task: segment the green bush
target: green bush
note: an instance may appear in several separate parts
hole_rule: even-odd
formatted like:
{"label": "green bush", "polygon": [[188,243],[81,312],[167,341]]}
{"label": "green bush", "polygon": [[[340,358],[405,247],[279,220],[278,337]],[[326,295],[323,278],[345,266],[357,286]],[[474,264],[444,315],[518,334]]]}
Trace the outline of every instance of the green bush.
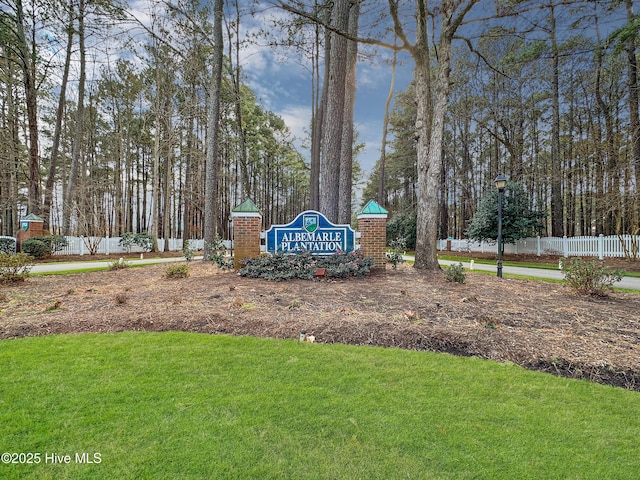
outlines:
{"label": "green bush", "polygon": [[135,239],[135,235],[131,232],[126,232],[121,235],[119,242],[119,245],[126,249],[126,250],[129,254],[131,252],[131,248],[136,244]]}
{"label": "green bush", "polygon": [[408,210],[396,213],[387,223],[386,232],[387,240],[389,244],[393,241],[399,239],[404,242],[405,248],[411,250],[415,250],[416,239],[417,217],[416,212],[412,210]]}
{"label": "green bush", "polygon": [[461,283],[461,284],[465,282],[466,276],[462,263],[457,263],[459,264],[454,264],[450,265],[446,272],[446,280],[449,282]]}
{"label": "green bush", "polygon": [[68,242],[64,236],[60,235],[49,235],[47,236],[37,237],[33,237],[44,242],[49,248],[51,254],[61,251],[68,246]]}
{"label": "green bush", "polygon": [[164,275],[167,278],[174,279],[181,278],[185,278],[189,276],[189,268],[187,264],[174,264],[166,267]]}
{"label": "green bush", "polygon": [[37,236],[31,237],[21,243],[21,250],[35,258],[40,259],[51,255],[56,252],[63,250],[68,244],[68,243],[65,237],[60,235],[48,235],[44,236]]}
{"label": "green bush", "polygon": [[125,269],[130,267],[130,264],[126,262],[123,258],[118,259],[120,260],[114,261],[109,263],[109,270],[116,270]]}
{"label": "green bush", "polygon": [[404,262],[403,252],[406,252],[406,240],[403,238],[398,237],[398,238],[388,243],[392,251],[386,254],[387,258],[392,265],[392,268],[395,270],[398,264]]}
{"label": "green bush", "polygon": [[569,264],[563,261],[563,272],[565,276],[564,282],[577,294],[601,297],[606,296],[612,289],[613,284],[621,280],[624,273],[622,270],[613,270],[605,266],[603,262],[595,260],[588,262],[584,262],[582,258],[572,258]]}
{"label": "green bush", "polygon": [[353,251],[351,252],[339,252],[329,256],[317,257],[317,268],[325,268],[327,272],[327,276],[332,277],[344,278],[353,276],[362,277],[369,273],[373,267],[373,258],[364,256],[360,251]]}
{"label": "green bush", "polygon": [[11,254],[4,252],[0,252],[0,282],[5,283],[23,281],[28,277],[33,264],[33,258],[25,253]]}
{"label": "green bush", "polygon": [[218,268],[223,270],[234,269],[234,262],[233,258],[226,257],[226,248],[222,239],[216,234],[213,243],[209,244],[205,244],[205,250],[207,257],[211,262],[216,264]]}
{"label": "green bush", "polygon": [[343,278],[354,276],[362,277],[373,268],[373,258],[362,256],[362,252],[340,252],[330,256],[315,256],[308,252],[304,252],[297,254],[289,254],[277,253],[272,256],[265,255],[243,260],[245,266],[238,271],[238,275],[253,278],[263,278],[278,281],[293,279],[314,279],[316,272],[319,268],[325,268],[328,277]]}
{"label": "green bush", "polygon": [[145,252],[149,252],[153,250],[155,243],[155,238],[151,235],[145,232],[137,233],[135,234],[131,232],[126,232],[121,235],[119,242],[119,245],[126,249],[129,254],[133,246],[136,245],[142,248]]}
{"label": "green bush", "polygon": [[52,253],[50,248],[44,241],[40,240],[36,237],[32,237],[23,241],[21,244],[21,251],[36,259],[41,259],[48,256]]}
{"label": "green bush", "polygon": [[182,252],[187,262],[188,262],[192,261],[194,257],[194,253],[193,249],[191,249],[190,245],[190,241],[185,239],[183,245]]}
{"label": "green bush", "polygon": [[149,252],[153,250],[155,243],[155,238],[151,235],[145,232],[141,232],[134,235],[134,243],[142,248],[145,252]]}
{"label": "green bush", "polygon": [[0,238],[0,252],[8,253],[11,254],[16,253],[16,239],[12,237],[4,237]]}
{"label": "green bush", "polygon": [[311,254],[307,252],[303,252],[299,254],[287,255],[281,253],[277,253],[272,256],[264,255],[243,260],[244,267],[239,269],[238,275],[253,278],[262,278],[277,281],[289,280],[294,278],[307,279],[313,279],[317,269],[315,260]]}

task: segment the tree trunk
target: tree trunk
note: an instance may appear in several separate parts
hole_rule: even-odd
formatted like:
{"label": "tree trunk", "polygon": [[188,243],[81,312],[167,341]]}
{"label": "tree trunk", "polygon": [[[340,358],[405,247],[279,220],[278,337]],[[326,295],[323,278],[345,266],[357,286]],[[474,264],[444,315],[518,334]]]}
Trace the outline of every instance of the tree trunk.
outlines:
{"label": "tree trunk", "polygon": [[[340,165],[345,98],[345,87],[347,55],[347,38],[332,32],[329,72],[327,102],[323,128],[321,174],[320,181],[320,210],[331,221],[335,223],[338,219],[339,207],[339,184],[336,180],[340,174]],[[333,27],[343,32],[347,31],[349,23],[349,0],[336,0],[333,9],[331,22]]]}
{"label": "tree trunk", "polygon": [[210,260],[210,248],[214,243],[217,231],[217,210],[218,154],[218,145],[221,84],[222,80],[223,42],[222,22],[223,18],[223,0],[215,0],[214,7],[214,23],[213,27],[214,45],[212,60],[212,75],[209,90],[209,102],[207,116],[207,144],[205,186],[204,238],[205,249],[204,256],[205,261]]}
{"label": "tree trunk", "polygon": [[[352,190],[353,181],[352,177],[353,163],[353,142],[354,136],[353,127],[354,111],[356,95],[356,72],[358,43],[349,39],[347,46],[347,64],[343,124],[339,182],[339,203],[338,222],[344,224],[351,224]],[[356,1],[350,9],[348,31],[351,36],[356,37],[358,33],[359,7],[359,1]]]}
{"label": "tree trunk", "polygon": [[[397,63],[397,52],[394,48],[393,55],[390,86],[388,95],[385,104],[385,110],[383,124],[381,147],[381,153],[379,161],[378,174],[378,181],[377,200],[380,206],[386,207],[386,198],[385,186],[386,180],[385,176],[386,160],[386,149],[388,129],[390,110],[390,106],[393,96]],[[394,35],[394,47],[396,44],[396,38]]]}
{"label": "tree trunk", "polygon": [[16,32],[18,43],[18,50],[23,76],[23,83],[25,91],[28,124],[29,142],[28,152],[29,156],[28,181],[28,209],[30,213],[40,214],[40,180],[38,126],[36,72],[36,65],[37,51],[35,38],[31,38],[31,50],[29,51],[25,33],[25,21],[22,0],[16,0]]}
{"label": "tree trunk", "polygon": [[316,56],[313,60],[314,70],[317,80],[315,86],[315,96],[312,100],[313,104],[311,124],[312,122],[312,126],[310,160],[310,208],[314,210],[320,210],[320,177],[324,115],[326,109],[330,61],[330,54],[331,36],[328,30],[325,30],[325,60],[323,80],[318,102],[318,93],[319,73],[320,29],[316,24],[315,49]]}
{"label": "tree trunk", "polygon": [[550,31],[552,51],[552,122],[551,145],[551,205],[552,227],[552,236],[561,237],[564,235],[564,208],[562,194],[562,173],[560,157],[560,123],[559,90],[559,55],[556,37],[556,26],[554,5],[553,0],[550,5]]}
{"label": "tree trunk", "polygon": [[[635,177],[636,191],[635,211],[634,214],[636,218],[640,217],[639,205],[640,193],[637,188],[640,183],[640,129],[639,106],[639,96],[638,89],[636,47],[636,35],[629,37],[626,47],[628,61],[627,65],[628,77],[628,85],[630,126],[632,139],[632,156],[633,172]],[[627,13],[627,20],[630,24],[634,19],[633,4],[633,0],[625,0]]]}
{"label": "tree trunk", "polygon": [[76,116],[76,123],[75,138],[73,144],[71,164],[65,193],[63,203],[63,231],[65,235],[69,235],[72,209],[78,181],[79,165],[83,143],[84,125],[84,101],[86,77],[86,65],[85,34],[84,29],[85,5],[84,0],[80,0],[78,6],[78,29],[80,61],[80,71],[78,87],[78,96]]}
{"label": "tree trunk", "polygon": [[45,229],[49,229],[50,217],[56,173],[63,119],[65,110],[66,92],[70,68],[73,43],[73,36],[74,32],[73,25],[73,6],[70,2],[68,6],[69,10],[69,23],[67,27],[67,43],[64,66],[56,112],[56,117],[52,142],[51,155],[45,189],[43,215]]}

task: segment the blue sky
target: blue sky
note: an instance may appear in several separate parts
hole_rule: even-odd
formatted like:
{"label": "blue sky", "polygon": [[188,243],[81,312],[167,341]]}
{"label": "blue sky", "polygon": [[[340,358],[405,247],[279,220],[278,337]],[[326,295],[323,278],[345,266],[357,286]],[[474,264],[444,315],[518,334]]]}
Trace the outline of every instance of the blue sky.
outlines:
{"label": "blue sky", "polygon": [[[276,52],[272,48],[249,45],[242,51],[240,62],[245,76],[244,80],[253,90],[265,108],[272,111],[282,117],[293,134],[298,138],[296,144],[303,155],[308,158],[309,152],[301,147],[307,138],[311,116],[311,77],[310,68],[305,64],[309,61],[301,58],[293,49],[288,51],[281,48]],[[365,150],[357,157],[366,176],[370,173],[380,155],[381,139],[385,104],[391,81],[391,66],[387,63],[391,58],[391,52],[383,49],[368,58],[360,58],[357,70],[357,89],[355,111],[355,123],[360,142],[365,144]],[[284,12],[274,9],[268,9],[263,14],[244,19],[245,34],[269,22],[263,18],[268,15],[285,16]],[[395,87],[396,91],[405,89],[411,79],[412,66],[406,64],[399,67],[396,74]]]}

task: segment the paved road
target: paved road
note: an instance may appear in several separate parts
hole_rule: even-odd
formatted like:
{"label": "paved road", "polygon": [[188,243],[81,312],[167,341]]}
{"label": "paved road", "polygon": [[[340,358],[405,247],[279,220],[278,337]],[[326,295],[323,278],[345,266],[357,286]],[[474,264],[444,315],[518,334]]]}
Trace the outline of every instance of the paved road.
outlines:
{"label": "paved road", "polygon": [[[503,266],[503,274],[508,275],[510,274],[541,278],[563,280],[565,275],[559,270],[543,269],[508,266]],[[637,290],[640,290],[640,278],[636,277],[624,277],[621,281],[614,284],[615,287]],[[473,269],[497,273],[497,266],[489,264],[481,264],[475,263]],[[461,263],[457,261],[439,260],[440,265],[448,265]],[[461,262],[466,270],[471,270],[470,262]]]}
{"label": "paved road", "polygon": [[[85,262],[55,262],[35,265],[31,270],[31,273],[52,273],[71,270],[87,270],[99,268],[108,268],[110,261],[87,261]],[[162,263],[168,263],[172,262],[185,261],[185,257],[170,257],[168,258],[129,259],[125,261],[131,266],[140,265],[148,265]],[[202,257],[195,257],[194,260],[202,259]]]}

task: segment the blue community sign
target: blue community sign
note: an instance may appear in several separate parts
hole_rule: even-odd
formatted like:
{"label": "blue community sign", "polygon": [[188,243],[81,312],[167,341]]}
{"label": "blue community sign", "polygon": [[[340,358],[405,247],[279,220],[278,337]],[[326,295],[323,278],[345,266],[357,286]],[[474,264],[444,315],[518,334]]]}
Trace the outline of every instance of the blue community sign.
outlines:
{"label": "blue community sign", "polygon": [[301,213],[290,223],[286,225],[272,225],[270,229],[266,231],[266,251],[271,254],[280,253],[291,254],[305,252],[309,252],[315,255],[330,255],[340,251],[353,251],[355,247],[355,232],[349,225],[333,224],[320,212],[310,210]]}

